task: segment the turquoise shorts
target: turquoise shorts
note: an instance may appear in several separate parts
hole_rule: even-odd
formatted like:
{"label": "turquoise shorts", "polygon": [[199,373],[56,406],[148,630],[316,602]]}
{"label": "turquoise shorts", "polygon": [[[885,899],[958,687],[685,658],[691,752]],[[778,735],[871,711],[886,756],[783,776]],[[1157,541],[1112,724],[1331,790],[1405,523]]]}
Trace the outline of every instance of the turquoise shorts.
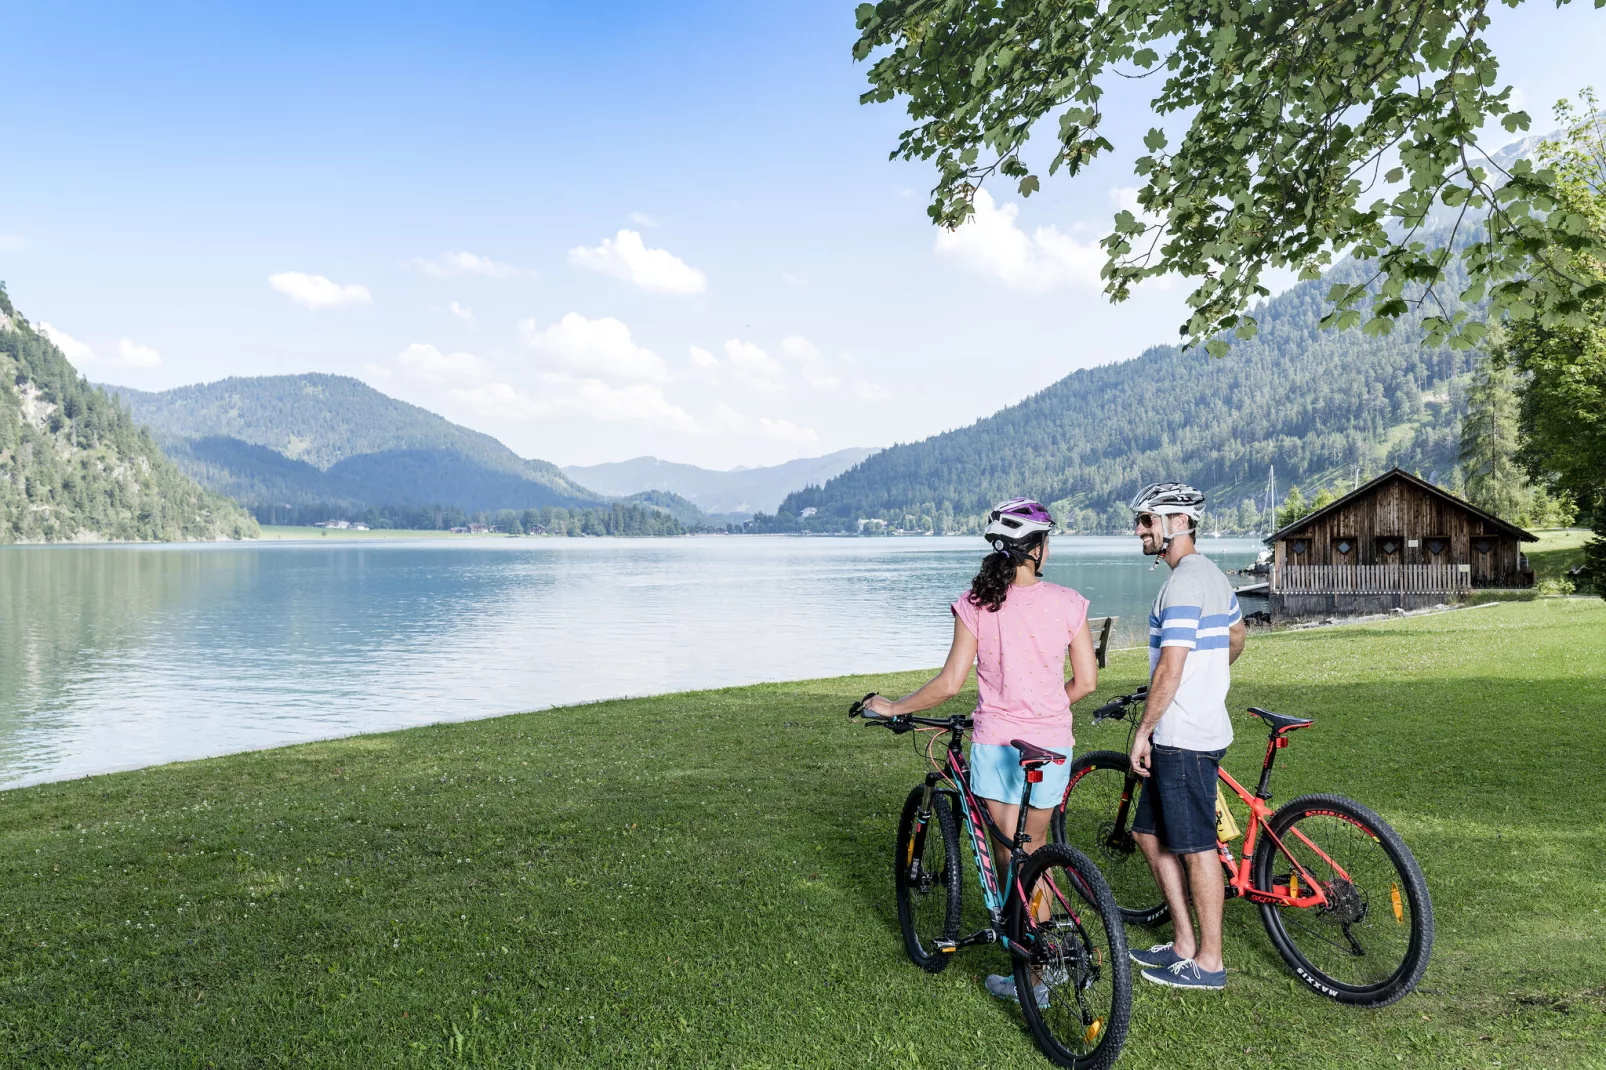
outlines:
{"label": "turquoise shorts", "polygon": [[[970,752],[971,790],[978,797],[1019,805],[1025,785],[1025,771],[1020,765],[1020,753],[1014,746],[972,743]],[[1046,748],[1067,755],[1064,764],[1048,764],[1042,767],[1043,780],[1033,786],[1030,807],[1048,809],[1058,806],[1065,793],[1071,770],[1070,751]]]}

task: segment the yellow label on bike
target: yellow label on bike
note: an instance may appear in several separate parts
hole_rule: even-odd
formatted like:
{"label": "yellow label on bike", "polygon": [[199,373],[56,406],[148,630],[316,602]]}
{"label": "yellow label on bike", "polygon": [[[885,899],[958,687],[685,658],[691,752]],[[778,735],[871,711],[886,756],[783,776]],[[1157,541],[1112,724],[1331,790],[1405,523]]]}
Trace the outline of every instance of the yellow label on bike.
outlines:
{"label": "yellow label on bike", "polygon": [[913,837],[911,837],[908,844],[906,863],[906,867],[912,864],[915,848],[915,841]]}
{"label": "yellow label on bike", "polygon": [[1224,842],[1239,838],[1242,834],[1229,808],[1220,783],[1218,781],[1216,796],[1217,836],[1219,840]]}

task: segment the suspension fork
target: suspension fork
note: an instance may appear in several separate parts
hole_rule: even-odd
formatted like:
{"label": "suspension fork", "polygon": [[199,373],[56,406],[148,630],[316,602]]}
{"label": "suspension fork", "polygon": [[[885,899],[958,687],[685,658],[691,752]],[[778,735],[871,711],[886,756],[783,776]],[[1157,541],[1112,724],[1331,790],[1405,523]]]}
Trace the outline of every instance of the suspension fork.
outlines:
{"label": "suspension fork", "polygon": [[912,830],[906,856],[902,861],[904,868],[912,873],[916,858],[923,858],[924,843],[933,810],[933,800],[936,784],[942,779],[936,772],[926,774],[923,796],[917,810],[915,826]]}

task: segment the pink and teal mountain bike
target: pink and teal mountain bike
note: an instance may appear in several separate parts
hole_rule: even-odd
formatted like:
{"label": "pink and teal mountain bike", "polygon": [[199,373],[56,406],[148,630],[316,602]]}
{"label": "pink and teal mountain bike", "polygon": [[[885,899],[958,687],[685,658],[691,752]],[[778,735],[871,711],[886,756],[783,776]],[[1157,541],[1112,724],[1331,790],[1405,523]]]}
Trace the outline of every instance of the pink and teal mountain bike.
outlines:
{"label": "pink and teal mountain bike", "polygon": [[[853,705],[848,714],[897,733],[922,732],[929,737],[924,753],[933,770],[906,797],[892,857],[898,916],[906,951],[913,964],[931,973],[942,971],[959,949],[980,944],[999,944],[1010,956],[1024,1018],[1040,1049],[1055,1065],[1083,1070],[1105,1070],[1117,1060],[1128,1030],[1131,1002],[1131,977],[1121,912],[1104,878],[1089,857],[1067,844],[1045,844],[1028,855],[1025,819],[1031,784],[1042,781],[1042,767],[1066,761],[1065,756],[1014,740],[1026,774],[1018,824],[1012,835],[1005,835],[973,793],[962,742],[973,718],[880,717],[863,707],[873,693]],[[961,849],[956,809],[964,822],[989,921],[979,931],[961,937]],[[995,866],[989,840],[1009,852],[1002,875]]]}

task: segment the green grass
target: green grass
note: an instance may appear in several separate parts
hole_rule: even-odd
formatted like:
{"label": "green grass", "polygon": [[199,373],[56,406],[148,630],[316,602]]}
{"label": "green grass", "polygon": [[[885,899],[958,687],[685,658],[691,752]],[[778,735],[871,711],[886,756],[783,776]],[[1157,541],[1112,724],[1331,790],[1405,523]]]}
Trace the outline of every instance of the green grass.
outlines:
{"label": "green grass", "polygon": [[[0,1054],[8,1066],[646,1066],[1045,1067],[1016,1011],[986,996],[980,979],[1005,965],[997,949],[971,949],[935,978],[908,965],[897,932],[888,865],[895,814],[922,769],[905,740],[849,726],[844,706],[873,685],[889,692],[917,681],[910,675],[803,682],[609,703],[281,749],[12,791],[0,797]],[[1606,753],[1606,602],[1550,600],[1361,626],[1254,637],[1235,671],[1234,708],[1253,703],[1317,717],[1280,760],[1277,800],[1315,789],[1353,795],[1388,817],[1417,852],[1433,895],[1439,936],[1422,991],[1381,1012],[1326,1002],[1291,980],[1248,904],[1227,904],[1228,992],[1219,997],[1139,987],[1124,1067],[1606,1067],[1606,914],[1601,756]],[[1259,724],[1240,714],[1229,770],[1250,777],[1264,746]],[[1143,677],[1143,653],[1116,654],[1088,708]],[[1079,750],[1123,745],[1123,728],[1080,729]]]}
{"label": "green grass", "polygon": [[1578,528],[1546,529],[1534,532],[1539,536],[1539,542],[1532,544],[1524,544],[1523,548],[1534,570],[1536,582],[1566,578],[1566,571],[1583,563],[1583,546],[1592,536],[1591,530]]}

